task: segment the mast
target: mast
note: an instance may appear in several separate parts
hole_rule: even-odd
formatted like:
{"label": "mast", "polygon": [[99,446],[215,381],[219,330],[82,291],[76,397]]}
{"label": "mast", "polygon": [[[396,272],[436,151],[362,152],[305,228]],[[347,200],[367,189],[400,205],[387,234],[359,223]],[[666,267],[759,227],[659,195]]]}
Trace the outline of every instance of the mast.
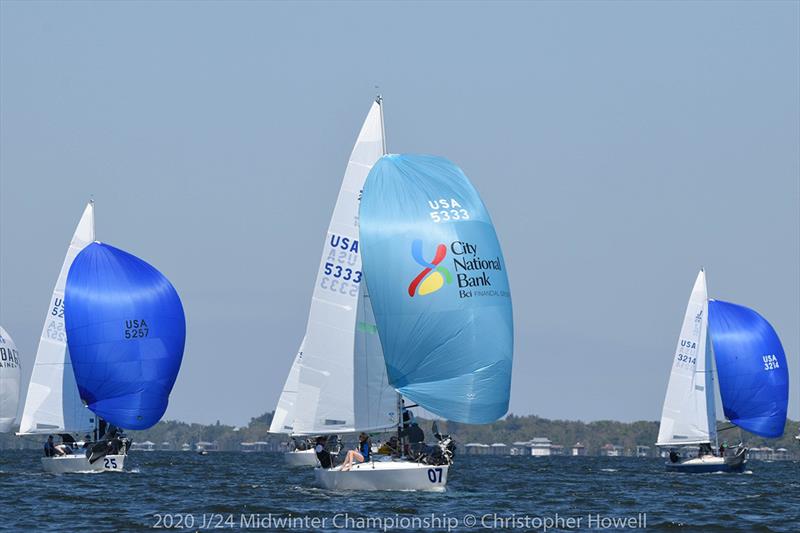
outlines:
{"label": "mast", "polygon": [[90,197],[89,205],[90,203],[92,210],[92,214],[91,237],[91,241],[89,242],[95,242],[96,238],[95,233],[95,220],[94,216],[95,208],[95,202],[92,194]]}
{"label": "mast", "polygon": [[[404,451],[403,440],[401,436],[403,425],[403,408],[402,395],[397,391],[397,414],[398,418],[397,427],[398,452],[401,457]],[[379,105],[380,113],[381,130],[382,152],[383,155],[387,155],[386,139],[384,118],[383,99],[382,95],[380,93],[376,95],[375,102]]]}
{"label": "mast", "polygon": [[382,151],[383,155],[387,155],[386,140],[384,120],[383,103],[383,99],[380,93],[376,97],[376,102],[379,106],[380,110],[381,134],[382,146]]}

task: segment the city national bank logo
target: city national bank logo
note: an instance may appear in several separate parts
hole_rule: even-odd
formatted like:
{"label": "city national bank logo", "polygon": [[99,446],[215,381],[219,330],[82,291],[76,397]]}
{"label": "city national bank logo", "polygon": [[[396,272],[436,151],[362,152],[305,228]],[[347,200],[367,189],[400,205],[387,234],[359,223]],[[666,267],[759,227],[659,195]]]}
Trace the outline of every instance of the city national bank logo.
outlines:
{"label": "city national bank logo", "polygon": [[422,249],[423,245],[422,240],[417,239],[412,242],[412,255],[415,261],[424,268],[413,280],[408,287],[408,293],[411,298],[416,295],[423,296],[435,292],[442,288],[445,283],[450,284],[452,281],[452,277],[448,269],[440,264],[445,258],[447,253],[447,248],[444,243],[438,245],[433,259],[430,263],[424,259]]}

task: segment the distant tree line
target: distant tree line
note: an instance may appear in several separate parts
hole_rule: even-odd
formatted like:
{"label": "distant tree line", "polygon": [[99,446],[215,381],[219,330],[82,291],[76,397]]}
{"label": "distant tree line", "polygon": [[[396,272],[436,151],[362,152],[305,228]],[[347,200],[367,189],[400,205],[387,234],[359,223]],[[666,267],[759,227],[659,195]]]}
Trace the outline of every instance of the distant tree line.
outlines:
{"label": "distant tree line", "polygon": [[[590,422],[545,419],[534,415],[520,416],[509,414],[503,419],[487,425],[471,425],[452,422],[438,421],[440,432],[452,434],[459,445],[474,442],[489,444],[498,443],[510,444],[519,441],[527,441],[535,437],[546,437],[556,444],[569,448],[579,442],[585,446],[589,455],[596,455],[605,444],[615,444],[632,451],[638,445],[653,446],[657,438],[659,423],[654,421],[620,422],[611,420]],[[173,449],[179,449],[185,443],[193,446],[200,442],[215,442],[221,451],[240,451],[240,443],[261,441],[284,442],[288,440],[285,436],[268,434],[272,412],[251,419],[247,426],[237,427],[218,423],[207,425],[174,421],[162,421],[148,430],[128,432],[130,436],[137,442],[151,441],[159,445],[164,442],[169,442]],[[783,437],[776,439],[765,439],[735,428],[720,433],[720,442],[726,441],[732,445],[742,441],[750,447],[786,448],[794,456],[800,455],[800,443],[794,438],[800,425],[797,421],[788,420]],[[0,449],[40,448],[45,437],[17,437],[12,434],[0,435]],[[432,420],[419,420],[430,441]],[[720,423],[721,428],[729,425]]]}

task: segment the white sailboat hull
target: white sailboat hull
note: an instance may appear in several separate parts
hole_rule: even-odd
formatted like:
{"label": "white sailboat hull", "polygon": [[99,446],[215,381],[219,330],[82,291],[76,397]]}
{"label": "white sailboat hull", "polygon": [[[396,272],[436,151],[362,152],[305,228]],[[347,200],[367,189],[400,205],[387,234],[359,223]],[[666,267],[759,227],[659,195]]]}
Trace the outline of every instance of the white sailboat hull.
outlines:
{"label": "white sailboat hull", "polygon": [[121,472],[124,468],[125,455],[108,455],[90,464],[88,458],[83,454],[70,454],[70,455],[51,457],[41,457],[42,466],[45,472],[51,474],[79,473],[102,472],[108,471],[112,472],[117,471]]}
{"label": "white sailboat hull", "polygon": [[669,461],[665,464],[667,470],[676,472],[695,473],[734,472],[743,473],[746,463],[746,449],[742,449],[732,456],[722,457],[710,455],[673,462]]}
{"label": "white sailboat hull", "polygon": [[403,460],[386,460],[382,461],[354,464],[350,471],[343,471],[338,467],[330,469],[315,468],[315,477],[317,484],[323,488],[333,490],[385,490],[445,492],[449,465],[434,466]]}
{"label": "white sailboat hull", "polygon": [[308,450],[295,450],[284,453],[284,460],[287,465],[292,467],[317,466],[318,462],[316,454],[312,448]]}

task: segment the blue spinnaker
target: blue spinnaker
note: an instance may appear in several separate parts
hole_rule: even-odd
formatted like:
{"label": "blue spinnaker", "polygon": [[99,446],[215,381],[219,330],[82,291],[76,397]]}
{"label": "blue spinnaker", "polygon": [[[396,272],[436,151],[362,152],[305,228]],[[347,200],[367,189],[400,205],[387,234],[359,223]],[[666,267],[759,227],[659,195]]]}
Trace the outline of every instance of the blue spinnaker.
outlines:
{"label": "blue spinnaker", "polygon": [[767,438],[779,437],[783,434],[787,415],[789,379],[785,353],[778,337],[772,326],[758,313],[746,307],[717,300],[709,300],[709,331],[713,344],[722,402],[726,418],[743,429]]}
{"label": "blue spinnaker", "polygon": [[423,155],[386,155],[374,165],[366,181],[360,207],[360,242],[364,272],[383,350],[390,383],[404,396],[432,412],[450,420],[468,423],[487,423],[502,417],[508,409],[513,349],[513,325],[511,299],[505,263],[495,231],[487,211],[475,189],[461,170],[445,158]]}
{"label": "blue spinnaker", "polygon": [[185,318],[181,302],[172,284],[155,268],[131,254],[106,244],[92,243],[83,249],[74,260],[67,277],[64,306],[68,345],[73,369],[81,397],[92,411],[114,425],[129,429],[145,429],[157,423],[163,415],[181,363],[185,341]]}

